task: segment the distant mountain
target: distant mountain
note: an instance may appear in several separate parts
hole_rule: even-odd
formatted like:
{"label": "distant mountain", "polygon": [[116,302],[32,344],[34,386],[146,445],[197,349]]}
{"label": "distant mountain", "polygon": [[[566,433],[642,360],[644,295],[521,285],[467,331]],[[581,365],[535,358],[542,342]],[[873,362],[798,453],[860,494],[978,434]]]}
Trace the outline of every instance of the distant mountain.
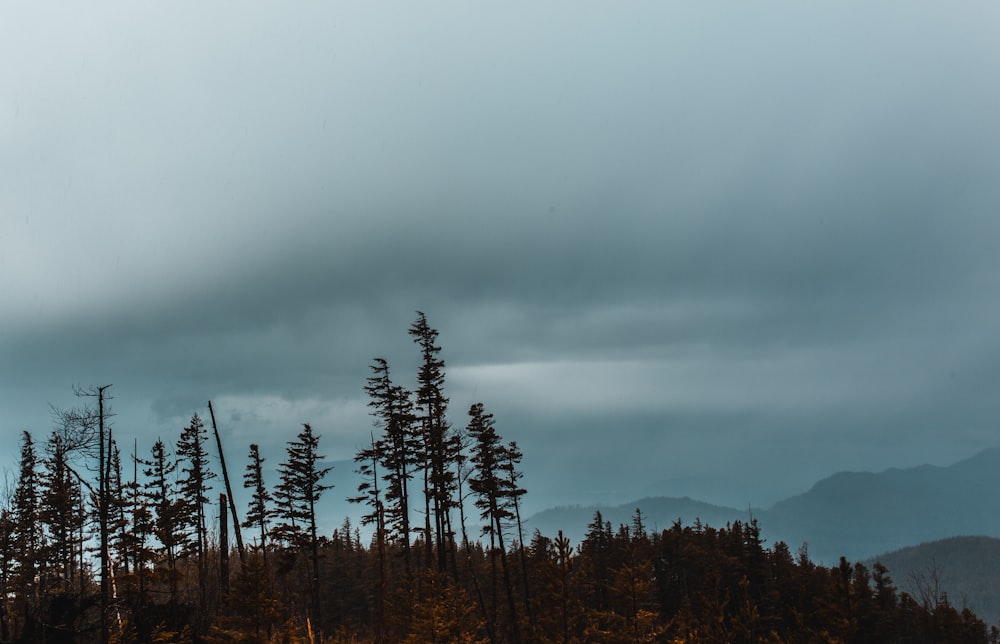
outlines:
{"label": "distant mountain", "polygon": [[553,508],[535,514],[526,521],[526,528],[529,533],[537,529],[546,536],[554,536],[561,530],[575,545],[581,541],[586,533],[586,528],[593,520],[595,512],[600,512],[603,520],[611,523],[615,530],[620,525],[631,525],[637,508],[641,509],[644,523],[648,530],[661,530],[669,527],[678,520],[685,524],[691,524],[700,519],[703,524],[721,526],[736,520],[747,520],[749,512],[702,502],[688,498],[650,497],[630,503],[613,506],[570,506]]}
{"label": "distant mountain", "polygon": [[938,593],[946,593],[951,604],[957,608],[968,607],[989,624],[1000,625],[1000,539],[989,537],[953,537],[948,539],[926,543],[879,555],[866,562],[869,567],[877,560],[886,566],[898,589],[909,593],[919,601],[933,597],[936,586]]}
{"label": "distant mountain", "polygon": [[707,525],[722,526],[737,519],[746,521],[751,514],[760,522],[763,536],[770,542],[784,541],[794,550],[807,543],[811,559],[831,565],[842,555],[853,561],[916,544],[965,535],[1000,536],[1000,448],[994,448],[948,467],[926,465],[904,469],[890,469],[880,473],[846,472],[835,474],[817,483],[808,492],[780,501],[767,510],[739,510],[700,502],[687,498],[651,497],[620,505],[556,508],[533,515],[527,522],[529,529],[538,529],[548,536],[560,530],[578,543],[597,510],[614,526],[629,523],[636,508],[642,509],[648,527],[666,528],[679,518],[687,525],[698,519]]}
{"label": "distant mountain", "polygon": [[855,560],[915,544],[964,535],[984,535],[1000,537],[1000,449],[991,449],[948,467],[922,466],[905,469],[890,469],[878,474],[850,472],[839,473],[817,483],[806,493],[781,501],[759,516],[763,531],[770,539],[781,539],[793,547],[807,542],[812,556],[819,561],[833,563],[842,555]]}

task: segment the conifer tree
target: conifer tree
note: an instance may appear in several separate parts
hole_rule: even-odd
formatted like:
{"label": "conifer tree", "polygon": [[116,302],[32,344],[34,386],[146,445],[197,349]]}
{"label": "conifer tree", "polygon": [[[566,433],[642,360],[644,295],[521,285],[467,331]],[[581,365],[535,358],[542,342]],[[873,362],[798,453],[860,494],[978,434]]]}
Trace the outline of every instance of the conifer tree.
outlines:
{"label": "conifer tree", "polygon": [[33,439],[27,430],[22,433],[20,456],[19,474],[13,498],[13,548],[14,558],[12,592],[18,600],[17,611],[27,613],[33,611],[38,605],[38,590],[36,582],[36,573],[39,561],[39,555],[43,542],[43,535],[39,518],[39,499],[38,458]]}
{"label": "conifer tree", "polygon": [[376,609],[376,628],[377,638],[380,642],[384,631],[384,621],[386,586],[386,551],[385,514],[378,467],[381,457],[379,446],[371,433],[371,447],[360,450],[355,457],[355,462],[359,465],[356,471],[362,479],[358,487],[358,496],[348,498],[348,502],[368,504],[370,511],[361,517],[362,525],[375,524],[375,540],[378,556],[379,583],[376,594],[377,598]]}
{"label": "conifer tree", "polygon": [[246,517],[242,525],[246,528],[258,528],[260,537],[260,547],[265,567],[266,563],[269,528],[269,523],[272,515],[271,496],[266,486],[263,474],[263,464],[266,459],[261,457],[258,444],[250,444],[249,460],[244,475],[244,488],[251,490],[251,497]]}
{"label": "conifer tree", "polygon": [[378,452],[386,484],[384,489],[385,523],[387,538],[393,538],[403,546],[404,562],[407,578],[410,573],[410,535],[409,482],[422,461],[421,455],[422,443],[420,433],[415,431],[412,399],[405,388],[393,384],[390,377],[388,364],[383,358],[376,358],[371,368],[373,375],[369,377],[364,390],[370,396],[369,406],[378,426],[382,427],[383,434],[374,447]]}
{"label": "conifer tree", "polygon": [[[438,331],[430,327],[424,314],[418,311],[418,317],[408,331],[420,348],[422,360],[418,375],[418,388],[416,392],[416,406],[423,439],[422,451],[424,460],[425,532],[428,566],[432,559],[432,541],[437,550],[437,565],[439,571],[445,571],[447,554],[454,551],[454,534],[451,528],[450,511],[455,505],[456,478],[452,466],[459,447],[454,435],[450,433],[446,415],[448,400],[443,394],[445,361],[438,356],[442,347],[435,345]],[[431,518],[434,522],[432,532]]]}
{"label": "conifer tree", "polygon": [[182,469],[183,475],[179,483],[180,502],[184,505],[180,516],[183,532],[189,537],[183,544],[181,553],[185,556],[195,555],[197,561],[199,578],[199,587],[203,607],[207,602],[208,559],[208,533],[206,521],[206,505],[209,501],[208,493],[210,488],[208,481],[216,476],[209,468],[208,454],[206,446],[209,436],[199,416],[196,412],[192,417],[189,425],[184,428],[177,443],[176,450],[179,461],[185,465]]}
{"label": "conifer tree", "polygon": [[515,522],[518,540],[518,549],[521,568],[521,575],[525,613],[530,623],[534,620],[531,604],[531,594],[528,579],[528,565],[524,540],[524,533],[520,507],[520,499],[527,491],[518,484],[523,475],[518,466],[524,456],[516,442],[512,441],[503,449],[502,456],[501,469],[506,479],[506,491]]}
{"label": "conifer tree", "polygon": [[0,504],[0,641],[9,641],[11,637],[9,610],[9,604],[11,597],[11,572],[15,564],[14,549],[15,524],[14,513],[10,506],[10,499],[5,496]]}
{"label": "conifer tree", "polygon": [[132,465],[132,475],[130,480],[123,484],[123,491],[122,495],[129,529],[119,535],[119,546],[125,554],[123,558],[131,563],[131,579],[135,594],[132,602],[133,610],[139,610],[148,603],[147,590],[149,574],[148,565],[154,560],[155,552],[150,546],[149,541],[155,530],[154,516],[149,503],[149,498],[144,492],[138,477],[138,466],[142,462],[134,450],[131,457]]}
{"label": "conifer tree", "polygon": [[515,642],[521,639],[504,537],[505,525],[514,515],[512,510],[515,499],[520,495],[516,483],[517,477],[509,475],[504,471],[512,466],[513,455],[502,445],[501,440],[494,427],[493,415],[485,412],[482,403],[475,403],[470,407],[467,431],[473,442],[471,461],[475,467],[475,472],[469,481],[471,490],[478,496],[474,504],[481,510],[480,518],[487,522],[483,527],[483,534],[490,534],[491,544],[495,539],[497,546],[495,550],[500,557],[504,586],[510,618],[510,632]]}
{"label": "conifer tree", "polygon": [[320,467],[320,463],[327,457],[318,454],[319,436],[313,433],[311,426],[306,422],[296,439],[287,444],[287,458],[279,467],[282,494],[287,501],[282,518],[286,521],[284,528],[289,531],[297,544],[308,549],[310,557],[310,577],[309,584],[311,603],[312,622],[317,625],[322,624],[319,596],[320,573],[319,568],[319,543],[317,524],[316,504],[323,492],[333,487],[321,482],[333,467]]}
{"label": "conifer tree", "polygon": [[130,553],[129,544],[133,538],[133,530],[130,524],[128,509],[129,503],[123,477],[120,451],[115,441],[111,439],[110,446],[109,478],[108,485],[109,517],[109,532],[110,546],[115,555],[114,560],[120,568],[116,573],[128,574],[130,570]]}
{"label": "conifer tree", "polygon": [[159,553],[165,560],[170,592],[171,604],[176,608],[178,600],[178,581],[177,560],[180,548],[187,540],[187,535],[184,530],[183,514],[187,505],[178,496],[175,478],[177,463],[171,456],[162,440],[158,439],[152,448],[152,458],[145,462],[144,474],[147,478],[146,487],[146,496],[153,510],[154,520],[154,535],[161,545]]}
{"label": "conifer tree", "polygon": [[53,433],[46,446],[45,456],[42,460],[41,485],[41,496],[38,516],[48,535],[45,551],[47,586],[47,592],[72,592],[76,589],[75,580],[82,571],[78,570],[76,555],[80,546],[79,534],[83,519],[77,511],[82,501],[80,486],[68,463],[66,447],[60,435]]}

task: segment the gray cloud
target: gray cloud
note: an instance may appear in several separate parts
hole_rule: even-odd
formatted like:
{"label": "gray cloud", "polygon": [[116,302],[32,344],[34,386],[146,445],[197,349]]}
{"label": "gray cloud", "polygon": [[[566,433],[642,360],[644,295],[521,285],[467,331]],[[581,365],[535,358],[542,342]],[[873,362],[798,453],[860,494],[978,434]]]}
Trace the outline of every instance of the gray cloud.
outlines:
{"label": "gray cloud", "polygon": [[145,440],[177,431],[211,397],[235,442],[261,441],[277,452],[303,421],[313,420],[338,457],[348,458],[369,427],[361,391],[371,358],[385,355],[402,381],[412,381],[417,355],[405,331],[419,308],[441,332],[456,426],[474,399],[496,410],[501,431],[524,446],[529,481],[547,490],[583,491],[608,497],[676,476],[742,477],[764,497],[790,492],[833,470],[956,459],[995,442],[990,433],[1000,358],[993,339],[1000,312],[993,299],[1000,270],[999,170],[997,10],[987,5],[916,3],[901,11],[850,2],[824,8],[769,1],[750,6],[713,7],[642,3],[613,9],[554,3],[539,6],[242,6],[235,12],[177,6],[64,9],[48,14],[19,2],[0,8],[0,57],[20,63],[0,70],[0,136],[0,405],[10,432],[48,430],[47,403],[72,404],[70,385],[115,382],[118,427]]}

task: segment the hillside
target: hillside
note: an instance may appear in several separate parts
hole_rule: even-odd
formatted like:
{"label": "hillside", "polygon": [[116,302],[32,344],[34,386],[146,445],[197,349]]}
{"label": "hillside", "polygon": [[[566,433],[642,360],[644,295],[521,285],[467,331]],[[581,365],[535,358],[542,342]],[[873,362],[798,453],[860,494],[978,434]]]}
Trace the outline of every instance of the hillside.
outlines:
{"label": "hillside", "polygon": [[898,589],[909,593],[920,601],[933,596],[935,587],[939,593],[946,593],[951,604],[959,608],[968,607],[990,624],[1000,625],[1000,538],[980,537],[954,537],[909,547],[879,555],[865,563],[869,566],[877,560],[887,567]]}
{"label": "hillside", "polygon": [[737,519],[746,520],[751,514],[759,520],[764,537],[770,542],[784,541],[794,550],[807,543],[810,556],[818,562],[835,563],[840,556],[860,560],[916,544],[965,535],[983,535],[1000,537],[1000,495],[992,492],[1000,488],[1000,449],[994,448],[947,467],[925,465],[906,469],[890,469],[880,473],[860,472],[841,472],[821,480],[806,492],[781,501],[768,509],[736,509],[704,503],[690,498],[650,497],[615,506],[595,506],[556,508],[533,515],[527,522],[528,527],[551,535],[560,529],[574,541],[580,541],[596,510],[615,526],[629,523],[637,507],[641,509],[648,527],[666,528],[679,518],[686,525],[698,520],[709,525],[720,526]]}
{"label": "hillside", "polygon": [[806,493],[781,501],[759,516],[765,531],[772,539],[781,539],[794,546],[808,541],[810,552],[817,560],[832,562],[842,555],[852,559],[864,559],[876,554],[920,543],[965,535],[1000,536],[1000,496],[992,492],[1000,488],[1000,449],[991,449],[947,467],[925,465],[906,469],[890,469],[880,473],[845,472],[836,474],[817,483]]}

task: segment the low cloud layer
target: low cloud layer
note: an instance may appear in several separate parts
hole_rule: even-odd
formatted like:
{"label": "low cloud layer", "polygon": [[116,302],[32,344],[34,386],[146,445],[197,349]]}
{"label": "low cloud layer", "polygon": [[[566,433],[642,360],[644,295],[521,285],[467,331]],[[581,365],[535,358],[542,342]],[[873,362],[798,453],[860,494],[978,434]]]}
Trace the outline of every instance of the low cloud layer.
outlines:
{"label": "low cloud layer", "polygon": [[192,8],[181,5],[66,8],[51,12],[17,1],[0,8],[0,58],[20,62],[0,68],[0,408],[9,440],[0,457],[13,465],[17,431],[48,432],[48,404],[72,406],[72,384],[114,384],[118,430],[145,443],[175,434],[212,397],[239,456],[251,440],[267,444],[274,461],[301,422],[312,421],[335,459],[351,458],[371,427],[361,390],[373,357],[386,357],[402,382],[412,382],[418,353],[405,332],[419,309],[441,333],[455,426],[476,399],[496,413],[499,432],[523,445],[527,486],[543,490],[535,504],[623,500],[657,482],[689,476],[743,480],[726,502],[769,501],[838,469],[949,462],[996,443],[1000,265],[1000,153],[997,8],[985,3],[916,3],[894,12],[857,2],[822,8],[777,2],[723,8],[645,2],[623,7],[421,5]]}

